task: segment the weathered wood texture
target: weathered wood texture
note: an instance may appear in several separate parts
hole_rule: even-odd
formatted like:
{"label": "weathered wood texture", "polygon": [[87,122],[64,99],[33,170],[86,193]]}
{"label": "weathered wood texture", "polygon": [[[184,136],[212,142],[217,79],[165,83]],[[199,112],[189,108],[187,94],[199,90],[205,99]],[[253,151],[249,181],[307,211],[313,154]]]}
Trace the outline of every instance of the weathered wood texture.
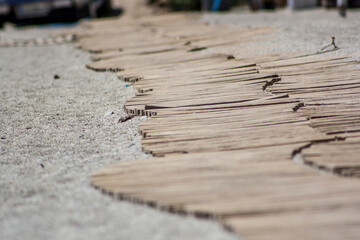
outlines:
{"label": "weathered wood texture", "polygon": [[[274,56],[258,54],[252,43],[269,38],[269,33],[281,30],[269,28],[247,29],[230,29],[218,26],[208,26],[183,15],[165,15],[157,17],[149,16],[138,19],[95,22],[89,25],[89,29],[80,32],[78,45],[87,50],[97,52],[88,68],[101,71],[120,71],[119,76],[134,85],[140,93],[125,105],[130,114],[153,116],[139,126],[143,136],[143,148],[155,155],[153,159],[115,164],[93,174],[92,183],[104,191],[122,198],[164,208],[170,211],[192,213],[198,216],[214,217],[248,239],[360,239],[360,181],[355,178],[346,178],[342,176],[357,176],[359,168],[359,118],[359,69],[352,67],[356,64],[350,56],[332,57],[327,53],[318,53],[301,56],[297,53],[285,53]],[[228,50],[241,45],[244,59],[233,59]]]}

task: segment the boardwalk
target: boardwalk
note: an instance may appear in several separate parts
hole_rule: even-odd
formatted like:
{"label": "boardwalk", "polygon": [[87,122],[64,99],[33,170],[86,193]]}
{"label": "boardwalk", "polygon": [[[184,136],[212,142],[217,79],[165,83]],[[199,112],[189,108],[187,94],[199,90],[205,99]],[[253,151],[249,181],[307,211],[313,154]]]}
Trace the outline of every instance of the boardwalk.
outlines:
{"label": "boardwalk", "polygon": [[173,212],[193,214],[200,217],[216,218],[226,226],[247,239],[360,239],[360,183],[359,179],[360,113],[359,69],[354,58],[358,53],[340,55],[328,54],[337,49],[304,54],[297,52],[286,52],[277,55],[265,54],[241,59],[232,57],[230,49],[240,42],[250,44],[242,50],[248,56],[255,50],[250,43],[265,41],[271,33],[283,30],[269,27],[234,29],[218,26],[210,26],[183,15],[170,14],[132,19],[108,20],[90,23],[88,29],[78,33],[78,46],[94,53],[93,62],[87,67],[99,71],[115,71],[123,79],[136,87],[140,93],[125,105],[129,115],[141,115],[152,116],[139,127],[143,137],[143,148],[154,155],[154,159],[116,164],[95,173],[92,180],[95,186],[110,194],[126,200],[147,204]]}

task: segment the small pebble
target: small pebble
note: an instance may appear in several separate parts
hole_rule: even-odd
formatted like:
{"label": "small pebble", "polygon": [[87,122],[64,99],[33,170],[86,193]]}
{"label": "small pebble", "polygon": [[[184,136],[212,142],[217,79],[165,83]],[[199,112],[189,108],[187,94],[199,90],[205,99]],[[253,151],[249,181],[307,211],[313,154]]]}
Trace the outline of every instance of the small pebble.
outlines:
{"label": "small pebble", "polygon": [[104,116],[109,116],[115,113],[113,111],[109,111],[107,112],[106,112]]}
{"label": "small pebble", "polygon": [[54,77],[54,79],[59,79],[61,77],[59,75],[55,74]]}
{"label": "small pebble", "polygon": [[227,60],[231,60],[236,58],[232,55],[228,55],[227,58]]}

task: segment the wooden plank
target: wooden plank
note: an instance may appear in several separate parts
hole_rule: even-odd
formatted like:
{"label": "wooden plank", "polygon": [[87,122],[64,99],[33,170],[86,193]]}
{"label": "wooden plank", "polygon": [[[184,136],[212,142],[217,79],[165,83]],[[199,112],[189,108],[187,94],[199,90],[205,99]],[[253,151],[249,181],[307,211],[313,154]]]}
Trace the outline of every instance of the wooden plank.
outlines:
{"label": "wooden plank", "polygon": [[[149,15],[138,18],[129,18],[87,23],[88,28],[78,33],[80,47],[97,53],[88,67],[95,70],[118,71],[117,75],[140,90],[137,96],[125,104],[129,114],[153,116],[140,125],[143,148],[158,157],[142,161],[119,163],[97,172],[92,177],[93,184],[104,191],[124,199],[161,207],[169,211],[193,214],[204,217],[214,217],[241,235],[251,239],[357,239],[360,235],[360,180],[343,177],[358,176],[360,166],[359,155],[360,133],[359,98],[359,69],[353,66],[359,63],[351,59],[359,53],[349,55],[317,53],[311,54],[286,52],[274,55],[261,55],[252,44],[270,38],[270,34],[280,30],[267,27],[252,29],[229,29],[223,26],[211,26],[195,21],[193,16],[178,14],[167,14],[158,16]],[[243,55],[235,60],[231,50],[241,47]]]}

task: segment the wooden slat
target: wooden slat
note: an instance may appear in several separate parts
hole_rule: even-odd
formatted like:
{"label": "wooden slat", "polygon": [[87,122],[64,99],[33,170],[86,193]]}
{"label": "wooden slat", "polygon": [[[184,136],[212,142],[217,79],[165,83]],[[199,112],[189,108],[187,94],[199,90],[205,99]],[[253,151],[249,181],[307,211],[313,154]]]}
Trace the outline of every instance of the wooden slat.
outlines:
{"label": "wooden slat", "polygon": [[[140,90],[137,96],[128,102],[125,107],[129,114],[153,116],[139,126],[144,138],[142,142],[143,148],[157,156],[152,159],[115,164],[95,173],[92,178],[93,184],[104,191],[124,199],[159,206],[170,211],[191,213],[203,217],[214,217],[247,239],[358,239],[360,235],[360,180],[343,177],[358,176],[360,166],[359,155],[360,136],[359,95],[359,70],[351,55],[317,53],[313,54],[284,52],[276,55],[261,55],[254,47],[254,42],[261,42],[271,37],[270,33],[282,31],[268,27],[252,29],[229,29],[224,26],[209,26],[183,14],[167,14],[158,16],[149,15],[139,18],[129,18],[87,23],[88,29],[78,32],[79,40],[78,45],[84,49],[97,52],[88,67],[95,70],[114,70],[122,78]],[[243,57],[234,60],[230,50],[241,47]]]}

